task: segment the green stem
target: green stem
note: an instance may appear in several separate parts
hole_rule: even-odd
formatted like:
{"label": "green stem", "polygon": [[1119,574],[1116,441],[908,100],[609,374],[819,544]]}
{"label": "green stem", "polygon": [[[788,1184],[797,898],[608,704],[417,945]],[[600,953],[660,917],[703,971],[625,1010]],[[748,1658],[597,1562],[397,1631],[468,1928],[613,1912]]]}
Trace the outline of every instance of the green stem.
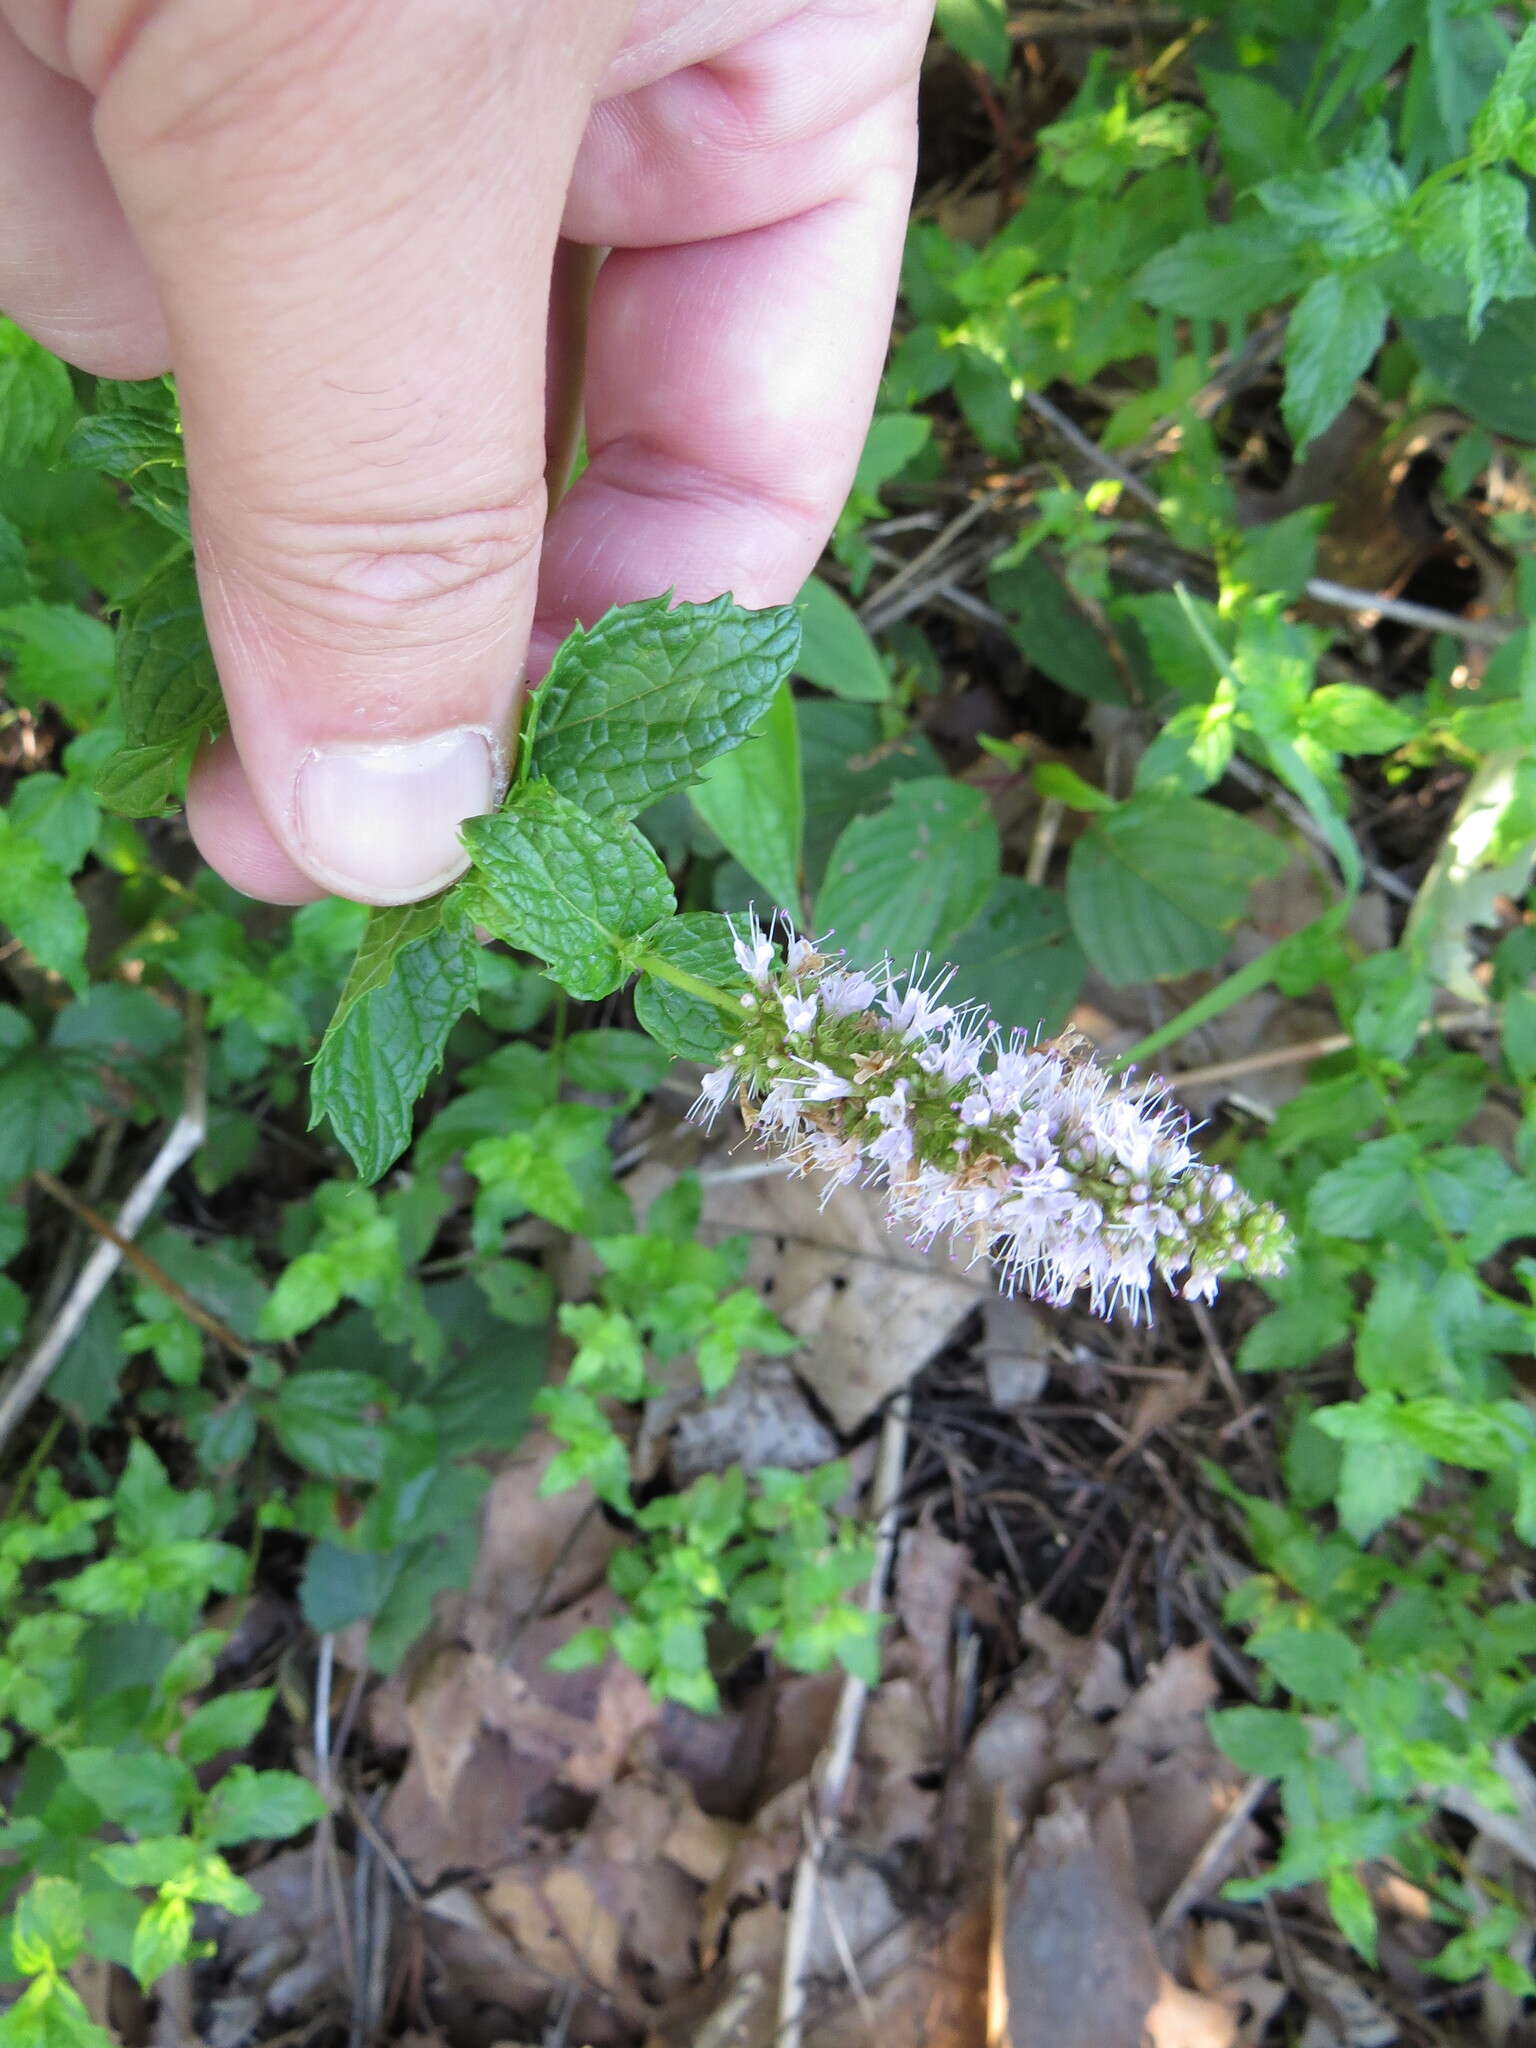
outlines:
{"label": "green stem", "polygon": [[633,962],[637,971],[650,974],[733,1015],[740,1014],[741,997],[723,990],[654,953],[643,952]]}

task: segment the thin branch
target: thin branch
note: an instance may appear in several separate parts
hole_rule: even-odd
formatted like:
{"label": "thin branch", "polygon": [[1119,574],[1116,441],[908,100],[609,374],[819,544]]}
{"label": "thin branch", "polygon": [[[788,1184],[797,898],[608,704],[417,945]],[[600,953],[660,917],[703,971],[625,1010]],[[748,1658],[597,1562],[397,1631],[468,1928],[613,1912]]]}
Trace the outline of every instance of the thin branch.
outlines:
{"label": "thin branch", "polygon": [[[1208,1084],[1293,1064],[1304,1064],[1350,1047],[1355,1041],[1351,1033],[1337,1032],[1293,1044],[1262,1050],[1205,1066],[1165,1074],[1163,1078],[1177,1088]],[[1418,1026],[1416,1036],[1421,1038],[1435,1032],[1496,1029],[1497,1018],[1491,1008],[1475,1008],[1427,1018]]]}
{"label": "thin branch", "polygon": [[[806,1838],[797,1866],[787,1920],[775,2048],[801,2048],[806,2004],[806,1979],[822,1855],[829,1832],[836,1824],[845,1796],[868,1690],[867,1684],[850,1673],[845,1676],[831,1732],[812,1775],[806,1822]],[[882,1610],[895,1552],[899,1521],[899,1498],[911,1417],[910,1395],[904,1391],[891,1400],[884,1418],[871,1494],[871,1510],[877,1522],[876,1558],[865,1596],[866,1612],[877,1616]]]}
{"label": "thin branch", "polygon": [[1314,576],[1305,586],[1306,594],[1316,602],[1330,608],[1352,613],[1371,614],[1430,632],[1447,634],[1470,644],[1496,647],[1504,644],[1523,628],[1521,622],[1504,619],[1474,619],[1389,595],[1356,589]]}
{"label": "thin branch", "polygon": [[933,562],[943,555],[958,538],[1005,497],[1010,486],[995,487],[975,498],[929,542],[907,561],[860,607],[859,616],[866,628],[874,632],[889,621],[890,600]]}
{"label": "thin branch", "polygon": [[1223,1865],[1232,1845],[1271,1786],[1271,1781],[1261,1775],[1249,1778],[1240,1794],[1206,1840],[1186,1874],[1166,1903],[1156,1923],[1158,1935],[1165,1934],[1177,1926],[1187,1913],[1204,1895],[1214,1873]]}
{"label": "thin branch", "polygon": [[56,1317],[31,1353],[9,1378],[0,1397],[0,1448],[4,1445],[45,1385],[126,1254],[123,1248],[145,1223],[173,1176],[200,1147],[206,1133],[206,1045],[195,1010],[188,1015],[189,1043],[182,1109],[148,1168],[122,1205],[111,1233],[97,1244],[65,1298]]}
{"label": "thin branch", "polygon": [[1080,10],[1029,8],[1014,13],[1007,24],[1010,36],[1018,40],[1032,40],[1059,36],[1084,37],[1129,36],[1167,33],[1191,27],[1187,17],[1175,9],[1154,7],[1139,10],[1121,6],[1099,6]]}

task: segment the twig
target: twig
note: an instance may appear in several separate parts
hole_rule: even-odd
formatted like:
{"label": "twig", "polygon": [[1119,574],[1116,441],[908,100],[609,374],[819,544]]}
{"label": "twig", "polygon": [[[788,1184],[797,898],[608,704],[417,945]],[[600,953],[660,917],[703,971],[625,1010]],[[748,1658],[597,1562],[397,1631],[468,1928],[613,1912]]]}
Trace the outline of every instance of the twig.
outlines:
{"label": "twig", "polygon": [[196,1010],[188,1011],[189,1042],[182,1108],[153,1159],[120,1208],[111,1236],[102,1238],[86,1261],[52,1323],[29,1356],[13,1373],[0,1396],[0,1448],[4,1445],[43,1388],[125,1256],[124,1248],[147,1220],[173,1176],[200,1147],[206,1132],[206,1045]]}
{"label": "twig", "polygon": [[1215,1870],[1219,1869],[1236,1838],[1271,1787],[1271,1780],[1260,1775],[1249,1779],[1231,1808],[1214,1829],[1203,1845],[1190,1868],[1166,1903],[1156,1922],[1156,1932],[1161,1936],[1176,1927],[1193,1905],[1199,1901]]}
{"label": "twig", "polygon": [[[1166,1074],[1164,1078],[1179,1088],[1211,1083],[1292,1064],[1303,1064],[1350,1047],[1355,1041],[1351,1033],[1337,1032],[1295,1044],[1267,1049],[1205,1066]],[[1497,1020],[1491,1008],[1476,1008],[1428,1018],[1417,1027],[1416,1036],[1421,1038],[1435,1032],[1495,1028]]]}
{"label": "twig", "polygon": [[1175,9],[1154,7],[1139,10],[1122,6],[1102,6],[1078,10],[1033,8],[1015,12],[1008,21],[1008,33],[1016,40],[1031,40],[1056,36],[1081,37],[1129,36],[1169,32],[1190,27],[1189,19]]}
{"label": "twig", "polygon": [[321,1635],[319,1641],[313,1711],[313,1744],[315,1753],[318,1788],[329,1806],[334,1804],[335,1785],[331,1740],[331,1702],[334,1670],[335,1636],[328,1631]]}
{"label": "twig", "polygon": [[1065,814],[1065,804],[1062,798],[1050,797],[1044,799],[1030,847],[1024,878],[1031,885],[1039,886],[1044,882],[1061,824]]}
{"label": "twig", "polygon": [[879,630],[893,596],[916,578],[922,570],[946,552],[953,542],[981,517],[996,506],[1006,494],[1009,486],[996,486],[973,500],[915,555],[905,562],[860,608],[860,619],[870,631]]}
{"label": "twig", "polygon": [[1157,494],[1137,476],[1104,450],[1064,412],[1042,394],[1026,388],[1023,395],[1025,404],[1062,439],[1105,476],[1117,482],[1143,505],[1156,513],[1160,508]]}
{"label": "twig", "polygon": [[1501,646],[1522,629],[1522,622],[1504,619],[1477,620],[1390,595],[1351,588],[1323,578],[1311,578],[1305,586],[1306,595],[1324,606],[1353,613],[1372,613],[1395,622],[1458,638],[1471,644]]}
{"label": "twig", "polygon": [[[806,1822],[806,1839],[797,1866],[787,1921],[775,2048],[801,2048],[806,2000],[805,1981],[818,1888],[819,1868],[828,1831],[836,1824],[846,1791],[869,1686],[850,1672],[845,1676],[829,1740],[812,1774]],[[911,1418],[910,1395],[904,1391],[891,1400],[884,1417],[870,1502],[877,1524],[876,1557],[865,1595],[865,1610],[873,1616],[881,1612],[894,1556],[899,1522],[899,1496]]]}
{"label": "twig", "polygon": [[119,1257],[161,1292],[194,1323],[233,1354],[253,1363],[263,1355],[236,1335],[226,1323],[206,1309],[122,1231],[72,1191],[52,1173],[39,1168],[31,1175],[34,1182],[96,1235],[118,1251]]}

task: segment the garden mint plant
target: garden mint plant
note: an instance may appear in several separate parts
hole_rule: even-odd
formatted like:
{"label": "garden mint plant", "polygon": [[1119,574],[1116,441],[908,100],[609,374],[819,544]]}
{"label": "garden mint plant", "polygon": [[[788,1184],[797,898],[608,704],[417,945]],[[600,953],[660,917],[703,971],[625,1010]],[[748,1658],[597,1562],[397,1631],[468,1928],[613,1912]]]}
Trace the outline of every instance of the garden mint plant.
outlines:
{"label": "garden mint plant", "polygon": [[1228,1267],[1271,1276],[1283,1271],[1288,1234],[1276,1211],[1243,1195],[1229,1175],[1195,1160],[1186,1121],[1159,1092],[1113,1077],[1066,1043],[1041,1043],[1002,1028],[979,1006],[943,1002],[947,975],[901,974],[887,958],[870,973],[791,934],[781,963],[772,936],[753,917],[733,950],[751,985],[740,997],[738,1033],[725,1061],[706,1075],[695,1112],[709,1122],[734,1091],[753,1132],[782,1149],[795,1171],[823,1173],[831,1186],[860,1179],[884,1185],[890,1220],[923,1246],[943,1237],[996,1260],[1003,1285],[1064,1306],[1083,1288],[1101,1315],[1122,1304],[1140,1314],[1155,1272],[1190,1299],[1210,1299]]}
{"label": "garden mint plant", "polygon": [[636,1018],[668,1050],[711,1064],[698,1108],[708,1118],[738,1089],[756,1134],[784,1149],[794,1169],[883,1184],[891,1221],[923,1245],[941,1238],[997,1261],[1003,1285],[1063,1303],[1085,1288],[1096,1311],[1143,1310],[1155,1274],[1195,1299],[1210,1299],[1223,1270],[1279,1274],[1287,1238],[1281,1219],[1192,1155],[1186,1123],[1160,1093],[1110,1076],[1068,1048],[1004,1029],[978,1006],[944,1003],[945,976],[900,975],[887,957],[868,972],[785,931],[785,960],[753,914],[742,938],[723,916],[679,915],[667,868],[631,814],[662,795],[697,782],[707,766],[766,719],[799,651],[794,611],[744,612],[726,600],[669,609],[664,598],[622,608],[564,645],[528,719],[520,775],[500,812],[465,825],[473,869],[451,893],[409,912],[376,912],[315,1069],[315,1117],[327,1114],[363,1174],[375,1177],[409,1142],[412,1108],[474,990],[479,930],[537,957],[568,995],[596,1002],[638,977]]}

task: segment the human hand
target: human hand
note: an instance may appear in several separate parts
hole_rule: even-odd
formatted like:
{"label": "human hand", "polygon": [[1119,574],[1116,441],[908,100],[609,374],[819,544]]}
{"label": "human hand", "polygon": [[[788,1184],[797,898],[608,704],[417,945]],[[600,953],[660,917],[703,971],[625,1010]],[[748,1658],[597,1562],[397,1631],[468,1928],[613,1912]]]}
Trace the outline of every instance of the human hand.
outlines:
{"label": "human hand", "polygon": [[[574,621],[668,588],[694,601],[728,589],[749,605],[790,599],[815,563],[856,466],[883,359],[913,171],[915,83],[932,0],[19,0],[0,0],[0,308],[71,362],[111,377],[179,376],[201,590],[232,729],[197,762],[187,800],[192,832],[209,863],[247,894],[294,904],[329,891],[385,904],[439,889],[462,869],[457,824],[498,801],[518,691]],[[609,249],[592,297],[585,388],[589,467],[546,521],[546,348],[551,276],[560,238]],[[550,412],[572,343],[551,329]]]}

